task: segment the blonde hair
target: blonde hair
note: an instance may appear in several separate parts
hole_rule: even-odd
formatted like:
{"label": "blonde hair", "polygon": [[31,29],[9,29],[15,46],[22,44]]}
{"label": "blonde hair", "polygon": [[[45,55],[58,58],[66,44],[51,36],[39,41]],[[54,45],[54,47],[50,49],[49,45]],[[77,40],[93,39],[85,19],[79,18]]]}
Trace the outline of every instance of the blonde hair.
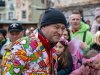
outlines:
{"label": "blonde hair", "polygon": [[95,43],[99,45],[100,45],[100,31],[97,31],[93,39],[93,43]]}

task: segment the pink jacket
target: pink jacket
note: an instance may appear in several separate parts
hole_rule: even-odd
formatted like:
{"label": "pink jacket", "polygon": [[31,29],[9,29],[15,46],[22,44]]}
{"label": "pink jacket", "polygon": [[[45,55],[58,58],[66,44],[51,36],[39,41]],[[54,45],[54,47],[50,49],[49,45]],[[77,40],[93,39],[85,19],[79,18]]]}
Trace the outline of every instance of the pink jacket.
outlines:
{"label": "pink jacket", "polygon": [[82,65],[79,69],[74,70],[70,75],[100,75],[100,70],[96,70],[91,68],[87,66]]}
{"label": "pink jacket", "polygon": [[85,61],[87,62],[93,62],[94,63],[95,61],[95,68],[98,67],[98,69],[90,68],[92,67],[82,65],[81,67],[73,71],[70,75],[100,75],[100,64],[100,60],[99,61],[97,64],[96,61],[97,60],[100,59],[100,57],[100,53],[94,57],[93,57],[89,59]]}
{"label": "pink jacket", "polygon": [[82,51],[80,47],[80,43],[79,38],[75,38],[69,42],[68,47],[70,52],[72,56],[73,62],[73,68],[74,70],[79,68],[82,64],[82,60],[83,56]]}
{"label": "pink jacket", "polygon": [[98,23],[95,21],[94,21],[91,28],[91,31],[93,35],[97,32],[100,25],[100,23]]}

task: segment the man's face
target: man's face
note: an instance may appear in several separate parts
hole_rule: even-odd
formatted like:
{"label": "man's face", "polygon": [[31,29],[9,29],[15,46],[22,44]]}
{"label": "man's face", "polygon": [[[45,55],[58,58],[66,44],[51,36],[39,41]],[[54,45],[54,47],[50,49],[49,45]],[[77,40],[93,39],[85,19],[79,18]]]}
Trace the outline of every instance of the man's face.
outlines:
{"label": "man's face", "polygon": [[70,17],[69,21],[73,29],[78,29],[80,26],[81,18],[80,14],[72,14]]}
{"label": "man's face", "polygon": [[4,39],[4,35],[3,37],[2,33],[0,33],[0,42]]}
{"label": "man's face", "polygon": [[52,43],[55,43],[59,41],[62,35],[64,28],[65,30],[65,25],[60,23],[56,24],[53,24],[46,26],[41,29],[44,34],[48,40]]}
{"label": "man's face", "polygon": [[17,40],[23,36],[23,32],[19,32],[15,31],[14,32],[10,32],[9,35],[9,39],[10,37],[11,42],[13,42]]}

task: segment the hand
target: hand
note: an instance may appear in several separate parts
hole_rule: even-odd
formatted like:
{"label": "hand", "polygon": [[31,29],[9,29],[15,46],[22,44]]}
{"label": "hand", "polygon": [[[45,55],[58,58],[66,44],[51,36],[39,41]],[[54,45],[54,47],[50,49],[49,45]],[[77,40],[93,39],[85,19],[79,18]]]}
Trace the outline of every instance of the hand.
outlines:
{"label": "hand", "polygon": [[87,47],[87,43],[85,42],[81,42],[80,45],[81,49],[83,50]]}

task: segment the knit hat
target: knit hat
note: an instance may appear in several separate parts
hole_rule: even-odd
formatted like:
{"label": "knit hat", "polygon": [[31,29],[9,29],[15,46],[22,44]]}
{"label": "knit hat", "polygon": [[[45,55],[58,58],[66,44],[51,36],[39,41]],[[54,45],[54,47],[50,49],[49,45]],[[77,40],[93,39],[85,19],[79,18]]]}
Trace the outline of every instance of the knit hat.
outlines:
{"label": "knit hat", "polygon": [[40,28],[47,25],[54,24],[61,23],[65,25],[66,25],[67,22],[65,17],[63,13],[58,10],[53,8],[49,8],[49,9],[45,11],[41,19],[41,24]]}
{"label": "knit hat", "polygon": [[9,25],[8,30],[10,32],[16,31],[19,32],[23,30],[22,26],[20,25],[22,24],[17,23],[13,23]]}
{"label": "knit hat", "polygon": [[96,7],[95,14],[95,20],[99,15],[100,17],[100,7],[98,7],[97,9]]}
{"label": "knit hat", "polygon": [[3,29],[0,29],[0,33],[4,36],[4,39],[7,33],[7,31]]}

